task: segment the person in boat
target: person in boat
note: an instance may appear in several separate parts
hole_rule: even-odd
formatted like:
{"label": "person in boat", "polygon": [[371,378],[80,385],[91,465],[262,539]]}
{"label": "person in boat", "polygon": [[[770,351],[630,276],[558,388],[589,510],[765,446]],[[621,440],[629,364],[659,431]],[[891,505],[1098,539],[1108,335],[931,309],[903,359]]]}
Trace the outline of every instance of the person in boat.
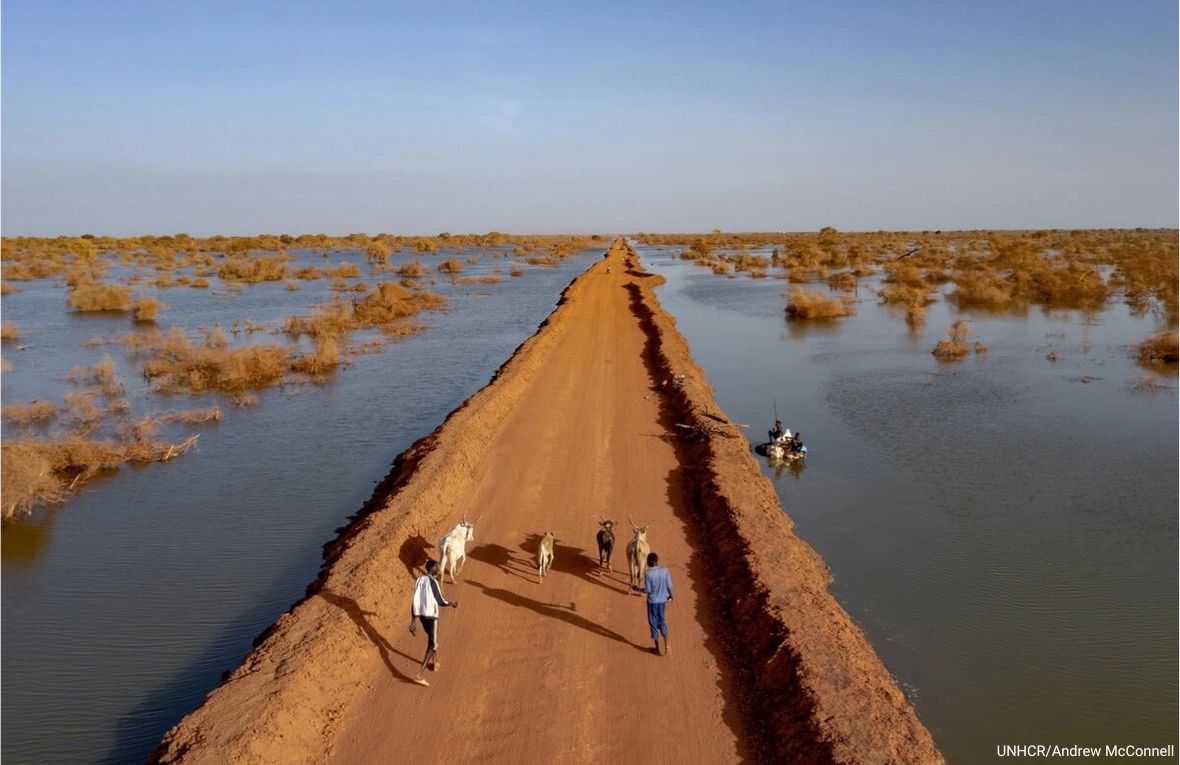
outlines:
{"label": "person in boat", "polygon": [[791,432],[789,428],[784,428],[780,420],[776,419],[774,428],[769,433],[771,443],[780,444],[787,444],[791,438]]}
{"label": "person in boat", "polygon": [[797,431],[788,443],[789,450],[794,453],[802,453],[804,450],[804,445],[800,432]]}

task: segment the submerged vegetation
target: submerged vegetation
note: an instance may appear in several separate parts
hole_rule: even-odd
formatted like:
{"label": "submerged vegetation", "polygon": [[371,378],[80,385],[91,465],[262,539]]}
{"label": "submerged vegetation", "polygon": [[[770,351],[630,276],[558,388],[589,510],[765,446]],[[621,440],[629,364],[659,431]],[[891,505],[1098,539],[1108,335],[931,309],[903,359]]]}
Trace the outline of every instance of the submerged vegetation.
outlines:
{"label": "submerged vegetation", "polygon": [[[452,284],[493,285],[506,273],[524,277],[529,264],[551,266],[585,249],[606,246],[602,236],[516,236],[492,232],[466,235],[444,233],[434,237],[353,234],[335,237],[319,234],[197,238],[192,236],[2,238],[2,267],[4,300],[24,300],[19,283],[52,279],[67,287],[64,307],[78,314],[116,313],[133,320],[134,331],[114,336],[86,338],[82,347],[116,346],[127,353],[126,378],[140,384],[127,399],[124,379],[109,353],[57,375],[73,388],[58,401],[40,400],[4,404],[4,518],[20,515],[36,505],[65,499],[73,487],[124,463],[170,460],[192,445],[191,435],[176,443],[156,435],[158,427],[176,428],[220,421],[221,407],[149,414],[133,419],[129,401],[159,400],[158,396],[220,396],[238,407],[257,405],[262,391],[271,387],[323,382],[356,355],[372,353],[427,328],[415,316],[445,306],[446,298],[427,290],[440,273]],[[249,295],[306,290],[307,313],[264,324],[227,313],[236,305],[250,305]],[[190,306],[194,299],[211,308],[226,326],[169,326],[168,305],[158,293],[183,287],[205,291],[168,302]],[[37,352],[17,343],[30,333],[23,322],[4,321],[0,338],[20,351]],[[507,259],[506,267],[477,269],[481,259]],[[246,339],[259,331],[273,336],[269,340]],[[458,278],[467,269],[477,275]]]}
{"label": "submerged vegetation", "polygon": [[[852,314],[854,302],[847,294],[857,292],[862,278],[883,273],[877,296],[881,303],[897,307],[912,328],[924,324],[929,306],[943,300],[956,309],[1020,314],[1031,310],[1097,312],[1113,301],[1123,301],[1135,315],[1153,314],[1160,324],[1173,327],[1136,346],[1141,363],[1175,369],[1175,343],[1180,283],[1180,241],[1175,229],[1003,231],[840,232],[828,226],[817,232],[785,233],[636,234],[642,244],[681,248],[680,256],[729,279],[745,272],[753,278],[776,277],[795,286],[784,294],[789,320],[828,319]],[[942,359],[960,359],[972,350],[962,341],[949,336],[934,351]],[[803,286],[813,284],[825,285],[833,297]],[[976,342],[973,350],[983,354],[987,346]],[[1057,351],[1050,352],[1050,360],[1061,358]]]}
{"label": "submerged vegetation", "polygon": [[1175,330],[1159,332],[1148,338],[1137,346],[1137,355],[1140,362],[1149,365],[1176,365],[1180,359],[1180,337]]}
{"label": "submerged vegetation", "polygon": [[828,227],[814,233],[785,233],[637,234],[641,243],[685,247],[680,256],[723,275],[759,270],[761,260],[768,257],[772,268],[782,269],[778,276],[798,285],[827,280],[832,290],[855,290],[855,281],[884,268],[886,288],[879,294],[883,301],[906,307],[908,320],[920,319],[926,305],[938,298],[947,284],[946,297],[958,306],[1001,311],[1024,311],[1033,306],[1049,309],[1097,310],[1111,299],[1121,299],[1138,311],[1154,311],[1173,324],[1177,319],[1177,294],[1180,283],[1177,231],[1154,229],[1116,230],[970,231],[947,231],[846,233]]}
{"label": "submerged vegetation", "polygon": [[854,312],[853,305],[850,301],[842,299],[829,297],[821,293],[796,287],[791,290],[786,308],[786,314],[789,319],[798,320],[817,320],[837,318],[850,315]]}

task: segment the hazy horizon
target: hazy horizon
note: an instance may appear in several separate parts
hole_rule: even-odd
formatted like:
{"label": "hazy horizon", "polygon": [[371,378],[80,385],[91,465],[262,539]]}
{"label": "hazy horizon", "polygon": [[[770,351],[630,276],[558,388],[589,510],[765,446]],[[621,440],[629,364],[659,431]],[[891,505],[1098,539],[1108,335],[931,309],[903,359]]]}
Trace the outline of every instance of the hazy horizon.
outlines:
{"label": "hazy horizon", "polygon": [[295,1],[273,16],[269,6],[215,2],[177,6],[122,1],[99,4],[10,0],[3,5],[2,177],[0,227],[7,236],[307,233],[385,232],[412,235],[499,230],[514,233],[769,231],[887,231],[1178,227],[1177,8],[1175,2],[988,4],[960,7],[912,2],[887,9],[868,3],[789,8],[755,2],[719,8],[601,3],[578,11],[539,4],[504,10],[466,1],[435,7],[353,1],[325,7]]}

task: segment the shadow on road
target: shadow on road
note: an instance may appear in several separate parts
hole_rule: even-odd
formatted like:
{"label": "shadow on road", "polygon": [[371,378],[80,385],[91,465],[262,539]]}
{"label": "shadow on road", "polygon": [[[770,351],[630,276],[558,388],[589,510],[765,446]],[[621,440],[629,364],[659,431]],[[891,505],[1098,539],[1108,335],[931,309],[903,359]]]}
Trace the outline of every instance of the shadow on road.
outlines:
{"label": "shadow on road", "polygon": [[412,657],[395,649],[370,622],[367,617],[376,615],[376,612],[363,610],[356,601],[325,589],[320,591],[319,596],[329,603],[343,610],[360,630],[377,648],[384,663],[393,677],[408,683],[413,683],[412,678],[398,670],[393,663],[389,654],[393,653],[413,661],[418,661]]}
{"label": "shadow on road", "polygon": [[543,603],[510,591],[491,587],[470,579],[468,584],[481,590],[484,594],[515,607],[522,607],[541,615],[561,621],[594,634],[635,648],[646,653],[649,649],[631,642],[623,636],[576,613],[576,604],[572,602],[567,606]]}

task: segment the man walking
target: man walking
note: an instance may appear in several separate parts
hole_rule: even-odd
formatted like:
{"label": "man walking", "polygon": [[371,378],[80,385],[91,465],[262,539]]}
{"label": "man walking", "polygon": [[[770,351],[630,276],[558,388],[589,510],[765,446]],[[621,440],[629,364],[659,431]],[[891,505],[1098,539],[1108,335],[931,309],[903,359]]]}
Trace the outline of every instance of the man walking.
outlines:
{"label": "man walking", "polygon": [[673,599],[673,587],[668,568],[658,565],[658,555],[653,552],[647,555],[647,568],[644,579],[644,588],[647,598],[647,613],[651,636],[654,644],[653,652],[660,655],[659,635],[664,637],[664,656],[669,654],[668,636],[665,618],[666,604]]}
{"label": "man walking", "polygon": [[440,665],[437,659],[438,638],[437,625],[440,607],[458,607],[458,601],[447,602],[443,597],[438,581],[439,563],[430,559],[425,566],[426,573],[416,580],[413,594],[409,632],[416,637],[417,620],[421,622],[427,637],[427,646],[422,664],[414,682],[423,686],[430,686],[423,674],[429,664],[431,670],[438,670]]}

